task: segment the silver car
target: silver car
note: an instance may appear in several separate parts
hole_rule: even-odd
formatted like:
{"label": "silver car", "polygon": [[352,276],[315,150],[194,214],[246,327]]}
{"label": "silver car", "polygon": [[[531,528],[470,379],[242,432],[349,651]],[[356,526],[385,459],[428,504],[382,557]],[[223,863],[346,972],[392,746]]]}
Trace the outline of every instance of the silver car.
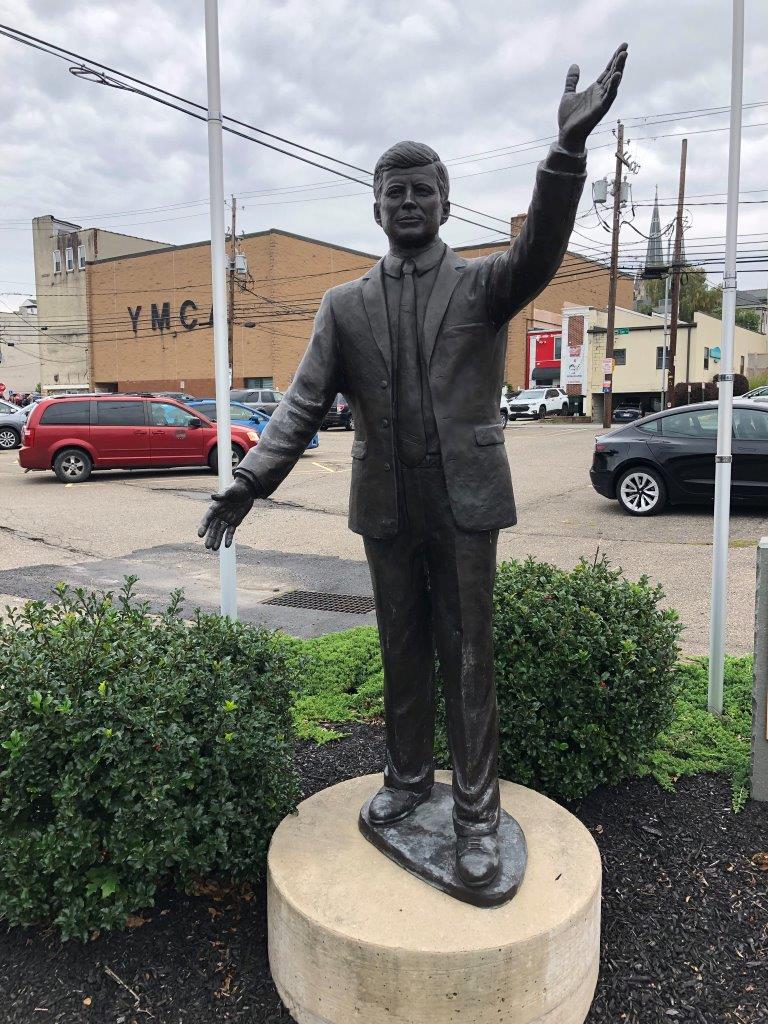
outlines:
{"label": "silver car", "polygon": [[27,412],[8,402],[0,400],[0,450],[10,450],[20,446],[22,433],[27,417]]}

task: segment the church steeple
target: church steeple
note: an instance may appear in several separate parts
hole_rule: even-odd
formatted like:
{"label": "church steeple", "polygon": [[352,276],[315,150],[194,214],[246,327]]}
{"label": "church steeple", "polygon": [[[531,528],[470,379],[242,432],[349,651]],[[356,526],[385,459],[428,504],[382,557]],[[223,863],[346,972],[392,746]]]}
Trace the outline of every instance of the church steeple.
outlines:
{"label": "church steeple", "polygon": [[658,199],[658,185],[656,189],[645,261],[645,276],[658,276],[659,272],[667,267],[663,250]]}

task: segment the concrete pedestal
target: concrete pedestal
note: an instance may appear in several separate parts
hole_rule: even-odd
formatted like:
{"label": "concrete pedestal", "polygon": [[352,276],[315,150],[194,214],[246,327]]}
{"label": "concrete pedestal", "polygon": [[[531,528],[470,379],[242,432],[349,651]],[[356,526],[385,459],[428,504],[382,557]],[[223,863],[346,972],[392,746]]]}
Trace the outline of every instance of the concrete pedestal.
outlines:
{"label": "concrete pedestal", "polygon": [[[522,886],[512,901],[498,908],[479,908],[457,901],[403,870],[368,843],[358,830],[358,810],[382,782],[378,774],[344,782],[301,803],[298,814],[284,819],[273,836],[268,863],[269,956],[272,974],[281,997],[298,1024],[492,1024],[583,1024],[593,997],[598,971],[600,919],[601,865],[598,851],[588,831],[567,811],[541,795],[507,782],[501,782],[502,806],[520,822],[528,845],[528,862]],[[439,781],[450,782],[450,773],[439,772]]]}

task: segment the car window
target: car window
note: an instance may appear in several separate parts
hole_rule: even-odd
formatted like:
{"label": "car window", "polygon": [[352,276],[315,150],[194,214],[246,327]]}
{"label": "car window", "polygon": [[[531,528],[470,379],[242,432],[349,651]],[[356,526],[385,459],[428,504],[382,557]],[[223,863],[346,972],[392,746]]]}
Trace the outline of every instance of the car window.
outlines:
{"label": "car window", "polygon": [[155,402],[150,402],[150,420],[153,426],[189,427],[190,421],[195,417],[190,413],[177,406],[170,404]]}
{"label": "car window", "polygon": [[272,392],[273,397],[272,401],[279,402],[283,399],[284,395],[282,392],[276,391]]}
{"label": "car window", "polygon": [[198,412],[210,420],[214,422],[216,421],[216,406],[215,402],[208,402],[210,403],[200,404],[193,407],[195,412]]}
{"label": "car window", "polygon": [[140,401],[112,401],[97,401],[96,405],[97,411],[97,421],[98,425],[119,426],[145,426],[144,402]]}
{"label": "car window", "polygon": [[671,437],[680,436],[707,439],[716,439],[718,414],[716,408],[696,411],[686,411],[663,418],[662,434]]}
{"label": "car window", "polygon": [[268,390],[262,390],[261,392],[259,401],[264,402],[274,402],[273,392]]}
{"label": "car window", "polygon": [[12,405],[5,402],[0,402],[0,412],[5,413],[13,413],[18,412],[18,407]]}
{"label": "car window", "polygon": [[645,432],[657,435],[661,433],[661,419],[639,422],[635,423],[636,428]]}
{"label": "car window", "polygon": [[90,423],[90,403],[86,401],[62,401],[53,403],[43,411],[40,421],[40,425],[86,425]]}
{"label": "car window", "polygon": [[251,414],[249,410],[244,405],[239,404],[230,406],[230,419],[248,419]]}
{"label": "car window", "polygon": [[751,441],[768,441],[768,412],[757,409],[733,409],[733,435],[735,439]]}

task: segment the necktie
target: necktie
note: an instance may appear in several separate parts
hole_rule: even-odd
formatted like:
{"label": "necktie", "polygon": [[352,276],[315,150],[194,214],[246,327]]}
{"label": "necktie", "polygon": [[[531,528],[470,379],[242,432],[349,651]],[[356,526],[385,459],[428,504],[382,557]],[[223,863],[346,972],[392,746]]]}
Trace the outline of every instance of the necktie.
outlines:
{"label": "necktie", "polygon": [[414,275],[414,264],[412,260],[405,260],[402,266],[402,286],[398,322],[397,401],[397,446],[399,456],[406,466],[416,466],[422,464],[426,456],[426,440],[421,400],[422,396],[421,365],[417,332]]}

